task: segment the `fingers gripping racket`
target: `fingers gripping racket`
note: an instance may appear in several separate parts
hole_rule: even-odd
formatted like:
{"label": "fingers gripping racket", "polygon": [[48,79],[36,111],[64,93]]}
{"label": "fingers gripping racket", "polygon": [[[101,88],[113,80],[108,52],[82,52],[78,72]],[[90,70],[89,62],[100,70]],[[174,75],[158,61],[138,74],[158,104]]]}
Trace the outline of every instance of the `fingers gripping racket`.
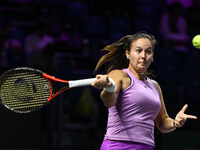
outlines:
{"label": "fingers gripping racket", "polygon": [[[28,113],[35,110],[39,109],[50,101],[56,96],[69,88],[86,86],[90,85],[96,78],[85,79],[79,80],[69,81],[56,78],[36,69],[24,67],[20,68],[17,68],[11,69],[4,73],[0,78],[0,102],[7,108],[15,112],[20,113]],[[66,84],[66,86],[55,92],[54,93],[54,88],[52,85],[52,81],[60,82]]]}

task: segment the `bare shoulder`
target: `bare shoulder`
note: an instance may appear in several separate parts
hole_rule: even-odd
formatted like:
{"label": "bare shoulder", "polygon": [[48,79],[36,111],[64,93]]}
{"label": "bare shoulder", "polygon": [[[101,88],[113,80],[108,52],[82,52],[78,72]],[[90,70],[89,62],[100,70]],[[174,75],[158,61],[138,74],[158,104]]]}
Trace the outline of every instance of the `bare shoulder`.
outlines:
{"label": "bare shoulder", "polygon": [[151,80],[157,87],[159,91],[160,93],[161,91],[161,90],[160,86],[157,81],[151,79]]}
{"label": "bare shoulder", "polygon": [[151,80],[156,86],[159,85],[158,82],[152,79]]}
{"label": "bare shoulder", "polygon": [[107,75],[116,79],[123,79],[127,77],[128,77],[126,73],[124,72],[126,71],[120,70],[114,70],[112,71]]}
{"label": "bare shoulder", "polygon": [[110,77],[114,80],[115,80],[115,81],[118,86],[118,91],[121,91],[127,88],[130,84],[130,79],[129,77],[124,70],[115,70],[111,71],[108,75]]}

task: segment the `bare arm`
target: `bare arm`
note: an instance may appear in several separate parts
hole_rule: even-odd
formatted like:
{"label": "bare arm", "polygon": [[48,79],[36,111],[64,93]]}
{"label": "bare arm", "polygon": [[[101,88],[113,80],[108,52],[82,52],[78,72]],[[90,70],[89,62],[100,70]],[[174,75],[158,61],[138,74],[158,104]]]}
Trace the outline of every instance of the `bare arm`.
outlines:
{"label": "bare arm", "polygon": [[163,97],[162,91],[158,83],[154,81],[154,82],[158,89],[160,97],[161,104],[161,108],[160,111],[157,116],[155,120],[157,128],[162,132],[165,133],[170,132],[176,129],[173,125],[173,119],[170,118],[167,113]]}
{"label": "bare arm", "polygon": [[102,89],[102,88],[111,86],[111,82],[107,83],[107,77],[111,78],[115,83],[115,91],[113,92],[108,92],[104,90],[102,90],[101,95],[100,95],[103,102],[106,107],[109,108],[115,105],[117,100],[118,95],[121,89],[122,89],[122,85],[125,73],[121,70],[114,70],[112,71],[107,75],[98,75],[96,76],[97,80],[95,80],[92,84],[95,88]]}
{"label": "bare arm", "polygon": [[187,115],[184,113],[187,108],[187,105],[185,105],[181,111],[176,115],[175,120],[175,127],[173,124],[174,119],[173,119],[168,116],[164,102],[164,101],[161,89],[158,83],[154,81],[153,81],[156,85],[157,86],[159,91],[161,104],[161,108],[159,113],[156,118],[155,123],[156,121],[156,125],[159,130],[164,133],[170,132],[176,129],[176,127],[182,127],[187,119],[189,118],[190,119],[197,119],[197,118],[196,116],[188,115]]}

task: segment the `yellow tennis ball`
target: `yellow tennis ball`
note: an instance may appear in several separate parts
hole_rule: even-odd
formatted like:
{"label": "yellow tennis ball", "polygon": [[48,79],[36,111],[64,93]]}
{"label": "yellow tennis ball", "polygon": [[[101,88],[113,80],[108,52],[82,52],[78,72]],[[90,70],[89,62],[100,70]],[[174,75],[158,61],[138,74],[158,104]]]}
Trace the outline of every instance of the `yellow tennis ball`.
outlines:
{"label": "yellow tennis ball", "polygon": [[192,42],[193,46],[198,49],[200,49],[200,35],[196,35],[193,39]]}

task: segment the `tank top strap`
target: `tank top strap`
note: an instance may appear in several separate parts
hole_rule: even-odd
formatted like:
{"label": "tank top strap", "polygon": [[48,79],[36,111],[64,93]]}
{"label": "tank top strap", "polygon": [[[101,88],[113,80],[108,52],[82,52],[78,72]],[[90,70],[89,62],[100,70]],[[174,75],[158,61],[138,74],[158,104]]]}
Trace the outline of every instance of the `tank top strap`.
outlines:
{"label": "tank top strap", "polygon": [[134,76],[128,69],[123,69],[128,75],[131,79],[135,77]]}

